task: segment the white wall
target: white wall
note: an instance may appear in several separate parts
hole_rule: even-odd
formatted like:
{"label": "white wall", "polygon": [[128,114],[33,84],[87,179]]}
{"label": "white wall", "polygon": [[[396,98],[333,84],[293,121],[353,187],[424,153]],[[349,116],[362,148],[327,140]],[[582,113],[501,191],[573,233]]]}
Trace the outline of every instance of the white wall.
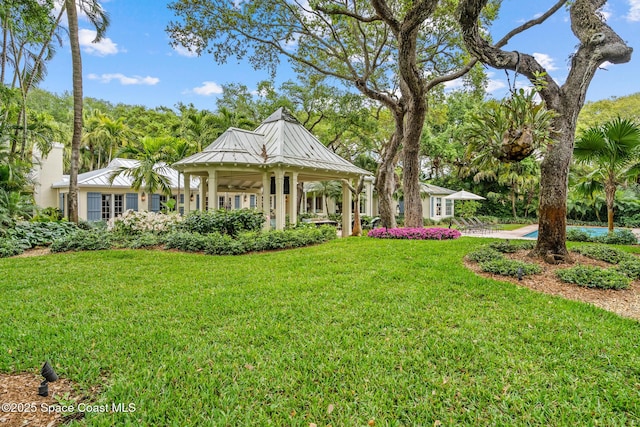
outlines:
{"label": "white wall", "polygon": [[59,207],[58,192],[51,188],[52,184],[62,180],[63,174],[63,158],[64,146],[54,142],[53,147],[48,156],[44,157],[35,146],[33,150],[33,157],[34,193],[34,198],[37,206],[41,208],[50,207]]}

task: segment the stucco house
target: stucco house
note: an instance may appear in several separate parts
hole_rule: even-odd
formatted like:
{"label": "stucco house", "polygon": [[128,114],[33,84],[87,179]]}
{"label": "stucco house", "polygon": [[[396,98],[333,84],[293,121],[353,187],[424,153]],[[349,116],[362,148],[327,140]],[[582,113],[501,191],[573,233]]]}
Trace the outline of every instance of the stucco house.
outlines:
{"label": "stucco house", "polygon": [[[78,175],[78,200],[79,218],[88,221],[108,220],[118,216],[128,209],[136,211],[160,211],[163,207],[162,203],[167,201],[167,195],[161,194],[147,194],[144,190],[136,191],[132,189],[132,178],[124,174],[120,174],[111,182],[110,178],[116,170],[122,167],[132,168],[139,163],[135,160],[115,158],[106,167]],[[53,148],[46,158],[35,151],[34,156],[34,169],[32,174],[35,183],[34,190],[35,203],[40,207],[58,207],[66,216],[67,212],[67,200],[69,189],[69,176],[63,174],[63,146],[59,144],[54,144]],[[158,172],[169,179],[173,198],[177,198],[179,193],[180,203],[184,203],[186,193],[188,203],[196,209],[200,201],[195,197],[199,184],[196,177],[192,180],[187,191],[182,187],[183,181],[179,180],[177,170],[162,164],[157,164]]]}

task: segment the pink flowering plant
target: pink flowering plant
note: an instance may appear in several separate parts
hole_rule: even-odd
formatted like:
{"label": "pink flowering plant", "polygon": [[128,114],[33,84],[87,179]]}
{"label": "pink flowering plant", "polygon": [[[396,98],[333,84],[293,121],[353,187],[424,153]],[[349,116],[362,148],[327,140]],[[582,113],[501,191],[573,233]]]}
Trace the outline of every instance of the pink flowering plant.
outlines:
{"label": "pink flowering plant", "polygon": [[462,235],[458,230],[445,228],[377,228],[370,231],[369,230],[368,237],[387,239],[401,239],[424,240],[440,240],[457,239]]}

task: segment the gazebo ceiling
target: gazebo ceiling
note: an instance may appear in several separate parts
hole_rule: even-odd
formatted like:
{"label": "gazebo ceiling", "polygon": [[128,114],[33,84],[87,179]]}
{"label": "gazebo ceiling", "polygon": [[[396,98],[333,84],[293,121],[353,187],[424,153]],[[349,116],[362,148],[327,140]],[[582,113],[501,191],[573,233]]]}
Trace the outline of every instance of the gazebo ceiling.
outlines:
{"label": "gazebo ceiling", "polygon": [[254,131],[248,131],[235,128],[230,128],[202,151],[177,162],[173,167],[186,173],[205,174],[208,169],[213,168],[218,169],[218,182],[221,189],[225,186],[236,189],[254,189],[261,188],[262,175],[265,171],[280,167],[297,171],[301,181],[313,181],[344,178],[372,174],[367,171],[357,167],[328,149],[287,111],[281,108],[272,114]]}

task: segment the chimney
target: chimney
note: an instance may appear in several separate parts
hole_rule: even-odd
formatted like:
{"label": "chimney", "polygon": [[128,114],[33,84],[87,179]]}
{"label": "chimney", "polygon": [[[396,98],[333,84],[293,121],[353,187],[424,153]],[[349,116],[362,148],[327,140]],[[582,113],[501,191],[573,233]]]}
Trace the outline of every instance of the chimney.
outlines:
{"label": "chimney", "polygon": [[58,199],[57,190],[51,188],[53,184],[63,180],[63,161],[64,145],[58,143],[54,143],[52,149],[46,157],[34,146],[33,151],[33,167],[34,189],[34,198],[37,206],[41,208],[50,207],[58,207],[59,203]]}

